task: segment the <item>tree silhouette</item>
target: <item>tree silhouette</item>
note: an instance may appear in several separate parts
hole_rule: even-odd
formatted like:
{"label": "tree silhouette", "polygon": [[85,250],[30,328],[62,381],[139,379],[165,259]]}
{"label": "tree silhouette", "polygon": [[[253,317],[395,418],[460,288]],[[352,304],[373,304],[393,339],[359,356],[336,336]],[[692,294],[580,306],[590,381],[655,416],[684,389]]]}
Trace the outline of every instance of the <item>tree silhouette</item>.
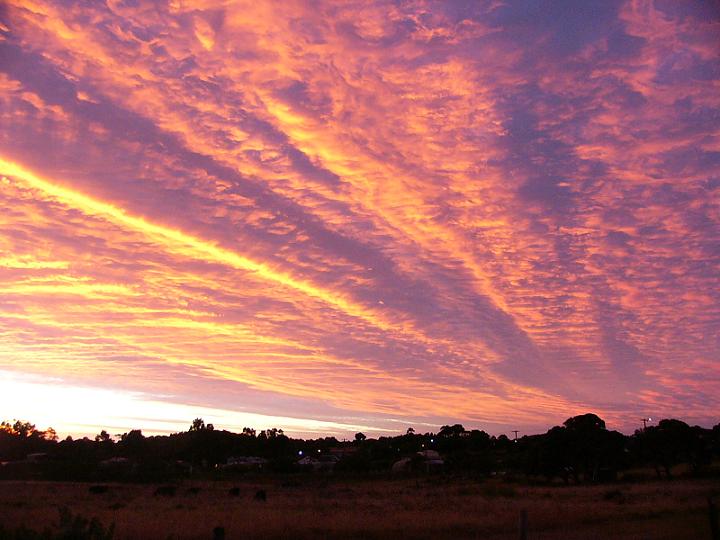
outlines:
{"label": "tree silhouette", "polygon": [[563,425],[569,430],[576,433],[588,434],[596,432],[599,430],[606,430],[606,425],[603,419],[592,413],[589,413],[573,417],[566,420]]}
{"label": "tree silhouette", "polygon": [[23,439],[28,439],[32,438],[37,439],[44,439],[50,441],[57,441],[57,432],[51,427],[44,431],[37,429],[35,424],[25,421],[16,420],[11,424],[6,421],[0,422],[0,432],[19,437]]}
{"label": "tree silhouette", "polygon": [[265,439],[273,439],[284,436],[284,431],[281,429],[275,428],[271,428],[266,430],[262,430],[258,438]]}
{"label": "tree silhouette", "polygon": [[16,419],[13,424],[3,420],[0,424],[0,431],[24,438],[28,438],[36,433],[36,426],[28,422],[24,422]]}
{"label": "tree silhouette", "polygon": [[144,456],[146,449],[146,439],[140,430],[131,430],[131,431],[121,435],[118,445],[122,455],[125,457],[138,459]]}
{"label": "tree silhouette", "polygon": [[598,481],[604,478],[612,478],[624,461],[625,436],[617,431],[607,431],[605,421],[593,413],[589,413],[569,418],[564,422],[562,427],[557,426],[548,431],[537,443],[530,469],[550,477],[559,476],[567,483],[571,477],[576,481]]}
{"label": "tree silhouette", "polygon": [[[668,477],[674,464],[687,463],[696,475],[720,452],[720,424],[711,430],[689,425],[679,420],[666,419],[630,437],[607,429],[604,420],[592,413],[572,417],[543,434],[523,436],[515,442],[505,436],[491,437],[482,430],[467,430],[460,424],[443,425],[438,434],[417,434],[412,427],[397,435],[369,439],[359,431],[351,442],[328,437],[313,440],[291,439],[278,428],[264,429],[258,436],[253,428],[244,428],[240,434],[214,429],[201,418],[194,419],[188,431],[162,436],[144,437],[140,430],[133,430],[118,436],[117,443],[104,429],[94,438],[68,439],[58,442],[52,429],[42,431],[29,421],[0,422],[0,460],[35,463],[32,474],[52,479],[75,480],[97,479],[127,481],[165,481],[186,474],[229,475],[232,469],[222,467],[231,457],[256,456],[268,460],[267,469],[277,472],[297,472],[298,455],[335,455],[340,459],[336,470],[362,472],[387,470],[400,459],[418,457],[418,452],[438,451],[448,470],[488,474],[494,470],[557,477],[578,482],[602,481],[612,479],[615,472],[630,465],[650,464]],[[0,477],[11,473],[13,467],[0,467]],[[30,454],[47,454],[49,460],[35,456],[28,460]]]}
{"label": "tree silhouette", "polygon": [[205,421],[201,418],[197,418],[195,419],[194,419],[189,429],[190,432],[193,432],[202,431],[206,429]]}
{"label": "tree silhouette", "polygon": [[460,424],[455,424],[451,426],[449,425],[443,425],[438,435],[442,437],[458,437],[462,435],[466,432],[465,428]]}
{"label": "tree silhouette", "polygon": [[710,435],[706,438],[696,429],[677,419],[663,419],[655,426],[651,426],[635,435],[643,457],[650,460],[655,467],[657,475],[661,477],[661,469],[669,479],[672,475],[672,466],[686,461],[695,472],[709,460]]}

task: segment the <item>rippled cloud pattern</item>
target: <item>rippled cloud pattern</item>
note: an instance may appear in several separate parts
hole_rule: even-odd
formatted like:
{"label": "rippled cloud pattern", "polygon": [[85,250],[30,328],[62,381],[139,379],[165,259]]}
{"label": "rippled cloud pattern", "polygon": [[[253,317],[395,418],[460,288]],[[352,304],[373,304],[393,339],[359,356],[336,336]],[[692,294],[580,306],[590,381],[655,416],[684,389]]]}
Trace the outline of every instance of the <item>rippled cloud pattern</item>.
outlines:
{"label": "rippled cloud pattern", "polygon": [[716,423],[720,392],[720,8],[714,2],[638,1],[448,1],[304,2],[8,0],[0,8],[0,373],[78,387],[134,392],[157,402],[312,420],[339,432],[359,425],[371,431],[457,422],[491,431],[545,429],[571,415],[594,410],[616,428],[632,430],[642,416],[674,416],[705,424]]}

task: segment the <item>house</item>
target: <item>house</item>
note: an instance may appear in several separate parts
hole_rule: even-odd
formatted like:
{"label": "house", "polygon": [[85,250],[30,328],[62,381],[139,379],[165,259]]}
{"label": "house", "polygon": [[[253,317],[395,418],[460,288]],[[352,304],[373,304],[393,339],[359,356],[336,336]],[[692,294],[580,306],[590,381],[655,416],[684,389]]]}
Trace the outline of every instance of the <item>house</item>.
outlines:
{"label": "house", "polygon": [[335,455],[325,454],[326,455],[310,456],[306,456],[300,459],[297,463],[300,467],[311,470],[314,472],[332,472],[336,464],[339,462],[340,458]]}
{"label": "house", "polygon": [[418,472],[432,472],[441,471],[444,466],[444,461],[436,450],[423,450],[409,457],[402,458],[393,464],[391,468],[393,473]]}
{"label": "house", "polygon": [[236,457],[229,457],[225,464],[219,466],[220,469],[227,470],[262,470],[268,465],[269,461],[265,458],[254,456],[238,456]]}
{"label": "house", "polygon": [[98,463],[98,469],[102,478],[127,478],[137,473],[138,467],[137,463],[125,457],[112,457]]}
{"label": "house", "polygon": [[338,446],[329,448],[329,454],[336,456],[341,459],[344,457],[352,456],[358,453],[359,447],[357,446]]}
{"label": "house", "polygon": [[44,463],[50,461],[50,456],[46,453],[32,453],[27,455],[25,461],[28,463]]}

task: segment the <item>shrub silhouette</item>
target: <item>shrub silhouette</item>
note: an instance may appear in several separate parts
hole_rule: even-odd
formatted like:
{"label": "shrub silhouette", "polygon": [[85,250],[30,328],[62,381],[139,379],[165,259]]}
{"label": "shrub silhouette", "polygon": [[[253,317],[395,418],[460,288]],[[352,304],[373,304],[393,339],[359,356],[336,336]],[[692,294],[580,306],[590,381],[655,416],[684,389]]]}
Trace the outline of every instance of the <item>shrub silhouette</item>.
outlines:
{"label": "shrub silhouette", "polygon": [[114,522],[106,529],[97,518],[87,519],[78,515],[73,515],[68,508],[60,508],[58,530],[55,532],[47,528],[42,532],[37,532],[22,526],[14,530],[5,529],[2,523],[0,523],[0,540],[112,540],[115,528]]}

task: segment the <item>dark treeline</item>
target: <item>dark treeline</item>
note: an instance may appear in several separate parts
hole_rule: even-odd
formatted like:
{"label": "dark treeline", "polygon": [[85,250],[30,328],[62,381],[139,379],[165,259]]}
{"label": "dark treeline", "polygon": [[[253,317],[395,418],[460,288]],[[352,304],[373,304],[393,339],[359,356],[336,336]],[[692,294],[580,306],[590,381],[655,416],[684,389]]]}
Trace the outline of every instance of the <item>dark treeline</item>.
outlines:
{"label": "dark treeline", "polygon": [[306,440],[290,438],[277,428],[259,432],[247,427],[240,433],[219,430],[197,418],[187,431],[164,436],[144,436],[141,431],[135,430],[113,437],[103,431],[94,438],[59,440],[52,428],[42,432],[28,422],[3,422],[0,427],[0,478],[38,478],[54,480],[121,481],[166,481],[185,477],[224,478],[235,475],[314,472],[361,475],[392,471],[397,473],[420,472],[466,473],[481,476],[498,476],[570,483],[610,481],[621,475],[631,479],[632,470],[646,469],[659,477],[671,478],[674,474],[700,475],[717,474],[712,462],[720,457],[720,423],[711,429],[689,425],[679,420],[667,419],[637,431],[631,436],[607,429],[604,421],[593,413],[573,417],[543,434],[526,436],[513,440],[504,435],[492,436],[481,430],[467,430],[460,424],[443,426],[437,433],[418,434],[411,427],[402,435],[372,439],[359,432],[352,441],[339,441],[333,437]]}

